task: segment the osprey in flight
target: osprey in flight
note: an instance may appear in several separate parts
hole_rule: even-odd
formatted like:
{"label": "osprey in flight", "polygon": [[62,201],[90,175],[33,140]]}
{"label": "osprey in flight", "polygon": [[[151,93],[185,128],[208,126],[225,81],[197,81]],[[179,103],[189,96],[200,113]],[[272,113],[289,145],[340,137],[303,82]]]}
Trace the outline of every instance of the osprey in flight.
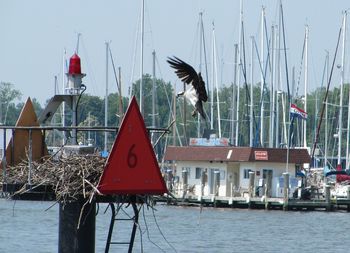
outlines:
{"label": "osprey in flight", "polygon": [[200,72],[197,74],[193,67],[176,57],[173,58],[169,57],[167,61],[171,67],[175,69],[175,72],[180,79],[187,84],[191,84],[190,88],[184,91],[177,94],[177,96],[184,96],[196,109],[192,112],[192,116],[195,117],[197,111],[204,119],[206,119],[204,111],[202,102],[206,102],[208,98],[205,86],[205,82],[203,80]]}

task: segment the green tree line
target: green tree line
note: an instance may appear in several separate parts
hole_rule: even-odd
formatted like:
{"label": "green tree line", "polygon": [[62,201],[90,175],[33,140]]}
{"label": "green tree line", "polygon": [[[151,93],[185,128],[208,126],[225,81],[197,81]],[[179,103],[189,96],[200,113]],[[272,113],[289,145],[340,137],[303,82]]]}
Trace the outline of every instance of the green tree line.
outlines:
{"label": "green tree line", "polygon": [[[176,113],[176,122],[172,128],[167,140],[163,137],[158,145],[159,156],[166,145],[186,145],[190,137],[201,137],[205,129],[210,128],[210,124],[202,120],[199,121],[191,116],[193,108],[181,98],[176,98],[176,106],[174,106],[174,86],[169,82],[159,79],[153,79],[151,75],[146,74],[143,78],[143,114],[145,123],[147,127],[167,128],[174,119],[174,113]],[[249,86],[239,86],[240,101],[238,119],[235,118],[236,112],[232,113],[232,104],[236,99],[238,88],[235,84],[222,86],[218,92],[220,111],[222,137],[230,138],[235,136],[231,134],[232,122],[239,122],[238,146],[249,146],[249,129],[250,119],[249,115],[250,95]],[[317,146],[323,150],[325,136],[328,136],[328,153],[334,152],[337,141],[333,136],[338,130],[340,88],[335,87],[328,94],[327,120],[324,113]],[[12,83],[0,82],[0,121],[2,125],[15,125],[24,102],[14,102],[21,99],[22,95]],[[78,109],[78,122],[80,126],[104,126],[104,98],[87,93],[82,95]],[[307,94],[307,110],[308,114],[307,125],[307,143],[311,148],[315,140],[326,91],[326,88],[319,88]],[[260,111],[263,102],[265,107],[264,118],[264,128],[269,130],[270,106],[269,102],[270,91],[266,88],[263,99],[261,99],[260,83],[253,86],[254,128],[255,146],[266,146],[270,132],[265,130],[265,143],[260,143],[257,137],[259,133]],[[120,99],[118,93],[111,93],[108,97],[108,126],[117,128],[121,121],[119,103]],[[79,133],[78,140],[84,143],[91,142],[102,150],[105,135],[101,132]],[[281,130],[280,137],[282,143],[283,123],[283,109],[285,113],[285,118],[289,121],[289,106],[286,93],[281,93],[279,97],[278,107],[280,112],[278,126]],[[346,129],[348,116],[349,84],[344,84],[343,101],[343,121],[342,128]],[[293,136],[291,140],[291,146],[298,146],[301,141],[301,128],[302,120],[296,120],[293,124]],[[60,145],[63,133],[53,132],[47,134],[47,145]],[[214,105],[214,132],[218,135],[217,98],[215,90],[213,99]],[[138,101],[139,99],[140,79],[133,84],[132,91]],[[44,108],[36,99],[31,98],[38,117]],[[51,125],[61,125],[60,111],[58,111],[51,121]],[[122,96],[122,111],[125,112],[129,103],[128,97]],[[303,108],[303,98],[293,98],[292,102]],[[153,85],[155,89],[155,115],[152,109]],[[210,119],[210,97],[205,106],[205,110]],[[111,133],[108,138],[109,146],[114,142],[115,134]],[[328,126],[328,133],[324,132],[326,122]],[[67,113],[67,124],[70,122],[69,113]],[[284,104],[280,103],[284,95]],[[274,112],[276,116],[277,109],[275,107]],[[153,127],[153,117],[156,121]],[[344,149],[346,144],[343,140]]]}

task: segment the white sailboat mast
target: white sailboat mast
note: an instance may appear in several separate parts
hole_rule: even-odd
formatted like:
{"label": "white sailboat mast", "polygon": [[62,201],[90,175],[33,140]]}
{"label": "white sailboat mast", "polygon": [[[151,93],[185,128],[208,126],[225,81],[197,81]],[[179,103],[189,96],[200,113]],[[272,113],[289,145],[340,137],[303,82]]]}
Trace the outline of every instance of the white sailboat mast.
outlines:
{"label": "white sailboat mast", "polygon": [[140,66],[140,94],[139,105],[141,113],[142,115],[143,113],[143,69],[144,47],[144,0],[142,0],[141,17],[141,43]]}
{"label": "white sailboat mast", "polygon": [[214,92],[215,74],[215,66],[214,62],[215,60],[214,56],[215,58],[214,40],[214,36],[215,30],[214,25],[213,23],[212,34],[212,81],[210,87],[211,87],[210,96],[210,118],[211,116],[210,123],[211,129],[214,129]]}
{"label": "white sailboat mast", "polygon": [[345,10],[343,18],[343,29],[342,48],[342,52],[341,71],[340,92],[339,112],[338,135],[338,156],[337,165],[341,165],[341,155],[342,137],[342,114],[343,108],[342,110],[343,102],[343,95],[344,75],[345,55],[345,51],[346,31],[346,27],[347,13]]}
{"label": "white sailboat mast", "polygon": [[[278,74],[279,86],[280,90],[281,90],[282,78],[282,74],[281,55],[280,55],[282,50],[281,48],[282,40],[282,36],[284,36],[283,32],[283,17],[282,6],[282,2],[280,1],[279,21],[279,36],[278,41],[279,45],[278,60]],[[287,137],[287,130],[286,111],[286,103],[284,98],[284,94],[282,91],[281,95],[282,111],[282,119],[283,129],[282,127],[283,135],[283,143],[287,145],[288,146],[289,145],[289,141]],[[288,102],[288,112],[290,108],[290,106],[289,102]],[[290,99],[288,98],[287,98],[287,102]],[[283,50],[286,50],[285,46]]]}
{"label": "white sailboat mast", "polygon": [[231,143],[234,143],[235,135],[235,122],[236,124],[235,117],[235,100],[236,94],[235,90],[237,85],[237,81],[238,63],[238,44],[235,44],[234,47],[234,82],[232,86],[232,96],[231,115]]}
{"label": "white sailboat mast", "polygon": [[[105,82],[106,80],[105,87],[105,106],[104,115],[105,113],[104,124],[106,128],[108,125],[108,61],[109,43],[107,42],[105,43],[106,47],[106,65]],[[104,133],[104,151],[107,151],[108,133],[106,130]]]}
{"label": "white sailboat mast", "polygon": [[[328,154],[328,95],[326,99],[325,112],[325,136],[324,143],[325,141],[324,156],[324,168],[327,164]],[[326,61],[326,85],[327,83],[327,82],[329,74],[329,53],[327,50]]]}
{"label": "white sailboat mast", "polygon": [[[66,62],[66,51],[65,49],[63,55],[63,59],[62,64],[63,62],[62,71],[62,85],[63,91],[62,89],[62,94],[65,94],[66,90],[66,74],[65,74],[67,69]],[[64,101],[62,103],[62,116],[61,114],[62,120],[62,126],[64,127],[66,126],[65,115],[65,105],[66,105]],[[63,133],[62,145],[65,145],[66,139],[66,135],[64,130]]]}
{"label": "white sailboat mast", "polygon": [[254,138],[253,133],[253,90],[254,84],[253,86],[254,80],[254,38],[252,35],[251,40],[251,59],[250,78],[250,129],[249,140],[250,138],[249,146],[252,147],[253,147],[253,142]]}
{"label": "white sailboat mast", "polygon": [[[304,82],[304,111],[307,112],[307,97],[308,79],[308,44],[309,28],[307,24],[305,27],[305,50],[304,55],[305,53],[304,59],[305,57]],[[303,147],[306,148],[307,146],[307,120],[303,120]]]}
{"label": "white sailboat mast", "polygon": [[[264,132],[264,97],[263,99],[264,93],[264,71],[261,71],[261,101],[262,101],[261,105],[260,124],[260,138],[261,146],[264,147],[264,137],[265,133]],[[265,9],[263,5],[261,13],[261,42],[260,46],[261,54],[261,66],[264,66],[264,25]]]}
{"label": "white sailboat mast", "polygon": [[274,42],[275,35],[274,26],[272,26],[271,31],[271,57],[270,55],[271,63],[271,76],[270,83],[271,81],[270,88],[270,125],[269,144],[270,149],[274,146],[274,142],[275,124],[275,103],[276,103],[275,99],[276,99],[274,83],[275,73],[275,61]]}
{"label": "white sailboat mast", "polygon": [[[350,135],[349,137],[350,125],[350,98],[348,101],[348,112],[347,127],[347,131],[346,148],[346,165],[345,169],[348,170],[349,168],[349,141],[350,141],[349,139]],[[345,15],[347,15],[347,11],[345,11]],[[350,89],[349,91],[349,99],[350,97]],[[345,34],[345,29],[344,32]]]}
{"label": "white sailboat mast", "polygon": [[156,128],[156,113],[155,108],[156,90],[156,76],[155,72],[156,54],[155,49],[152,53],[153,63],[152,86],[152,127]]}
{"label": "white sailboat mast", "polygon": [[240,74],[241,70],[240,68],[242,63],[241,60],[242,43],[243,21],[243,0],[241,0],[240,3],[240,19],[239,34],[238,53],[238,58],[239,66],[237,74],[237,90],[236,117],[236,126],[235,141],[235,145],[238,146],[239,134],[239,113],[240,93]]}
{"label": "white sailboat mast", "polygon": [[[200,24],[199,45],[199,55],[200,59],[199,64],[199,72],[202,72],[202,53],[204,41],[204,39],[203,32],[204,34],[203,27],[203,17],[202,19],[203,13],[201,12],[199,13],[200,19]],[[197,137],[200,138],[200,117],[197,117]],[[212,114],[210,115],[211,119],[211,130],[212,128],[212,124],[213,120],[212,118]],[[209,94],[209,91],[208,92]]]}
{"label": "white sailboat mast", "polygon": [[280,99],[279,98],[281,93],[280,82],[280,41],[279,37],[280,31],[279,25],[275,27],[279,29],[276,29],[275,40],[276,53],[275,54],[275,65],[274,69],[276,93],[276,121],[275,140],[275,146],[277,149],[280,145],[280,108],[279,104]]}
{"label": "white sailboat mast", "polygon": [[220,106],[219,92],[218,81],[218,74],[217,65],[216,44],[215,29],[214,22],[213,25],[213,71],[216,91],[217,103],[217,107],[218,133],[218,137],[220,138],[222,137],[221,130],[221,125]]}
{"label": "white sailboat mast", "polygon": [[[155,128],[156,126],[156,102],[155,104],[156,98],[156,76],[155,78],[156,69],[155,65],[156,61],[156,54],[155,49],[152,53],[153,64],[152,75],[152,127]],[[155,136],[155,132],[152,132],[151,137],[151,142],[153,146],[154,144],[156,139]]]}

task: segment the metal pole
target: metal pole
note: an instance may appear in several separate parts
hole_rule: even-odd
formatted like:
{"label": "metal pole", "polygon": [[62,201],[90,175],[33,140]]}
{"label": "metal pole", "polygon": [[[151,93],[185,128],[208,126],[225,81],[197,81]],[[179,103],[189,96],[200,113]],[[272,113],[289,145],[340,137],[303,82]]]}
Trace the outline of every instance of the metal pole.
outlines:
{"label": "metal pole", "polygon": [[[262,147],[264,147],[264,138],[265,134],[264,129],[264,87],[264,73],[265,72],[261,71],[261,101],[262,101],[261,105],[260,124],[260,142]],[[261,49],[261,66],[264,66],[264,23],[265,9],[266,8],[262,7],[261,18],[261,42],[260,47],[261,45],[260,51]]]}
{"label": "metal pole", "polygon": [[[77,126],[77,110],[76,112],[77,106],[77,96],[73,95],[75,96],[72,96],[72,126]],[[76,145],[77,143],[77,131],[76,129],[72,129],[72,136],[71,141],[73,145]]]}
{"label": "metal pole", "polygon": [[[104,124],[106,128],[108,124],[108,60],[109,44],[110,43],[106,42],[106,74],[105,79],[106,77],[105,97],[105,106],[104,115],[105,113]],[[108,133],[109,132],[105,132],[104,135],[104,151],[107,151]]]}
{"label": "metal pole", "polygon": [[[328,97],[326,97],[325,104],[326,102],[325,109],[325,137],[324,141],[325,145],[324,152],[324,168],[327,164],[328,150]],[[329,68],[329,52],[327,52],[326,59],[326,83],[325,87],[327,87],[327,83]],[[349,106],[348,108],[350,108]],[[349,91],[350,93],[350,90]]]}
{"label": "metal pole", "polygon": [[216,42],[215,31],[215,27],[213,27],[213,71],[216,88],[217,104],[217,111],[218,119],[217,117],[218,125],[218,132],[219,136],[217,137],[221,138],[221,123],[220,108],[219,89],[218,84],[218,80],[217,75],[218,77],[217,70],[217,65],[216,46]]}
{"label": "metal pole", "polygon": [[114,226],[115,216],[115,208],[114,203],[110,203],[109,205],[111,208],[112,215],[111,216],[111,220],[110,224],[109,231],[106,243],[105,253],[108,253],[109,251],[110,246],[111,242],[112,235]]}
{"label": "metal pole", "polygon": [[275,135],[276,133],[275,140],[275,147],[278,148],[279,148],[280,144],[279,132],[280,126],[280,116],[279,118],[280,113],[279,106],[279,100],[280,102],[279,98],[281,93],[282,92],[278,90],[276,93],[276,97],[277,101],[276,106],[276,131]]}
{"label": "metal pole", "polygon": [[210,117],[211,115],[210,124],[210,128],[213,129],[214,129],[214,92],[215,74],[215,67],[214,63],[215,59],[214,52],[214,27],[213,25],[212,32],[212,45],[213,43],[212,50],[212,81],[211,86],[210,103]]}
{"label": "metal pole", "polygon": [[[200,38],[199,43],[199,55],[200,59],[199,64],[199,72],[202,72],[202,53],[204,46],[203,48],[204,42],[204,30],[203,32],[204,26],[203,21],[202,16],[203,18],[203,13],[201,12],[199,13],[200,19],[200,28],[199,33]],[[197,117],[197,137],[200,138],[200,117]],[[212,115],[210,115],[210,119],[212,122]],[[208,95],[210,91],[208,88]],[[204,51],[205,53],[205,50]],[[206,65],[206,62],[205,63]],[[208,87],[209,89],[209,86]]]}
{"label": "metal pole", "polygon": [[343,95],[344,77],[345,53],[346,30],[346,24],[347,12],[344,12],[343,23],[343,32],[342,49],[342,53],[341,72],[340,91],[339,111],[338,136],[338,156],[337,165],[341,165],[341,160],[342,132],[342,123],[343,101]]}
{"label": "metal pole", "polygon": [[14,166],[14,156],[15,158],[14,151],[15,150],[14,147],[15,131],[16,133],[15,129],[12,129],[12,132],[11,145],[10,161],[10,165],[13,166]]}
{"label": "metal pole", "polygon": [[[237,97],[236,116],[236,126],[235,141],[235,145],[238,146],[239,144],[239,120],[239,114],[240,90],[240,68],[237,73]],[[241,0],[240,3],[240,20],[239,35],[238,54],[238,58],[239,66],[241,66],[241,57],[242,43],[243,21],[243,0]]]}
{"label": "metal pole", "polygon": [[237,85],[237,80],[238,62],[238,44],[235,44],[234,46],[235,50],[234,59],[234,82],[232,85],[232,96],[231,115],[231,142],[232,144],[236,142],[234,142],[235,134],[235,100],[236,94],[235,89]]}
{"label": "metal pole", "polygon": [[144,43],[144,0],[142,0],[141,17],[141,49],[140,70],[140,99],[139,103],[140,107],[141,115],[143,115],[143,65]]}
{"label": "metal pole", "polygon": [[251,40],[251,70],[250,68],[251,73],[251,77],[250,94],[250,123],[249,146],[252,147],[253,147],[253,142],[254,138],[253,133],[253,97],[254,91],[253,93],[254,84],[253,86],[254,78],[254,59],[253,55],[254,45],[254,38],[252,35]]}
{"label": "metal pole", "polygon": [[131,204],[134,211],[134,222],[132,231],[131,236],[129,247],[128,253],[132,253],[132,250],[135,238],[136,231],[138,224],[139,215],[139,211],[135,202],[137,200],[133,200]]}
{"label": "metal pole", "polygon": [[156,90],[156,86],[155,69],[155,62],[156,52],[154,51],[152,52],[153,60],[153,75],[152,82],[153,80],[152,91],[152,127],[154,127],[156,126],[156,122],[155,118],[156,114],[155,110],[155,106]]}
{"label": "metal pole", "polygon": [[[62,85],[63,87],[62,94],[66,94],[66,59],[65,57],[66,51],[64,50],[63,58],[62,63],[63,63],[62,74]],[[61,114],[62,126],[64,127],[66,126],[65,117],[65,106],[66,104],[63,100],[62,105],[62,116]],[[64,131],[63,134],[62,145],[65,145],[66,139],[66,134]]]}
{"label": "metal pole", "polygon": [[124,112],[123,111],[123,103],[122,90],[121,85],[122,87],[121,71],[121,67],[118,68],[119,78],[119,116],[120,116],[119,120],[120,124],[123,117]]}
{"label": "metal pole", "polygon": [[[173,97],[173,120],[176,120],[176,109],[177,105],[176,107],[177,101],[176,96],[176,92],[174,92]],[[173,146],[176,146],[176,122],[173,126]],[[173,171],[172,171],[175,175],[175,163],[171,164],[173,165]],[[176,91],[176,82],[174,86],[174,91]]]}
{"label": "metal pole", "polygon": [[[304,111],[307,112],[307,96],[308,78],[308,39],[309,29],[307,25],[306,24],[305,31],[305,65],[304,90]],[[303,145],[306,149],[307,145],[307,141],[306,139],[307,137],[307,132],[306,134],[307,128],[307,120],[303,120]]]}
{"label": "metal pole", "polygon": [[28,170],[29,168],[28,175],[28,184],[31,188],[32,182],[31,184],[32,170],[32,150],[33,152],[32,145],[32,131],[33,130],[29,129],[29,146],[28,151],[29,165]]}
{"label": "metal pole", "polygon": [[[186,110],[186,101],[184,98],[183,102],[183,106],[184,122],[184,142],[186,146],[187,144],[187,127],[186,123],[187,125]],[[186,88],[186,84],[184,81],[183,86],[183,90],[187,89]]]}
{"label": "metal pole", "polygon": [[6,168],[7,164],[6,149],[6,133],[7,129],[6,128],[2,130],[4,131],[3,134],[3,154],[2,161],[3,177],[3,183],[6,183],[7,181],[7,173]]}
{"label": "metal pole", "polygon": [[269,143],[269,147],[272,148],[274,147],[274,143],[275,123],[275,110],[276,106],[275,104],[276,102],[275,85],[274,81],[275,77],[275,50],[274,52],[275,42],[274,44],[275,33],[274,26],[272,26],[271,37],[271,67],[271,76],[270,81],[271,79],[270,90],[270,126]]}
{"label": "metal pole", "polygon": [[[151,116],[152,118],[152,127],[155,127],[156,125],[156,109],[155,111],[156,103],[156,87],[155,70],[155,61],[156,53],[154,50],[152,53],[153,64],[152,83],[152,112]],[[153,146],[157,138],[156,133],[152,132],[151,135],[151,142]]]}

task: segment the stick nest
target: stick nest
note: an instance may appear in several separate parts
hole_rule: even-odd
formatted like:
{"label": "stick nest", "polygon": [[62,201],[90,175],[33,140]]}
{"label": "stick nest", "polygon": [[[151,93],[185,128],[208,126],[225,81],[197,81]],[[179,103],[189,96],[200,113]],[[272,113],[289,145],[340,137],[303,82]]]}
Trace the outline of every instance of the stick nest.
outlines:
{"label": "stick nest", "polygon": [[[64,157],[62,155],[58,157],[56,156],[47,157],[43,163],[36,162],[32,162],[30,182],[33,187],[32,190],[35,191],[35,187],[42,186],[50,186],[53,190],[56,196],[56,200],[64,203],[71,200],[75,200],[82,196],[85,198],[89,198],[96,191],[98,183],[104,169],[106,159],[98,155],[79,155],[75,154]],[[23,184],[23,188],[14,194],[20,194],[26,191],[26,184],[28,184],[29,163],[28,159],[15,166],[8,167],[6,171],[6,182],[14,184]]]}

